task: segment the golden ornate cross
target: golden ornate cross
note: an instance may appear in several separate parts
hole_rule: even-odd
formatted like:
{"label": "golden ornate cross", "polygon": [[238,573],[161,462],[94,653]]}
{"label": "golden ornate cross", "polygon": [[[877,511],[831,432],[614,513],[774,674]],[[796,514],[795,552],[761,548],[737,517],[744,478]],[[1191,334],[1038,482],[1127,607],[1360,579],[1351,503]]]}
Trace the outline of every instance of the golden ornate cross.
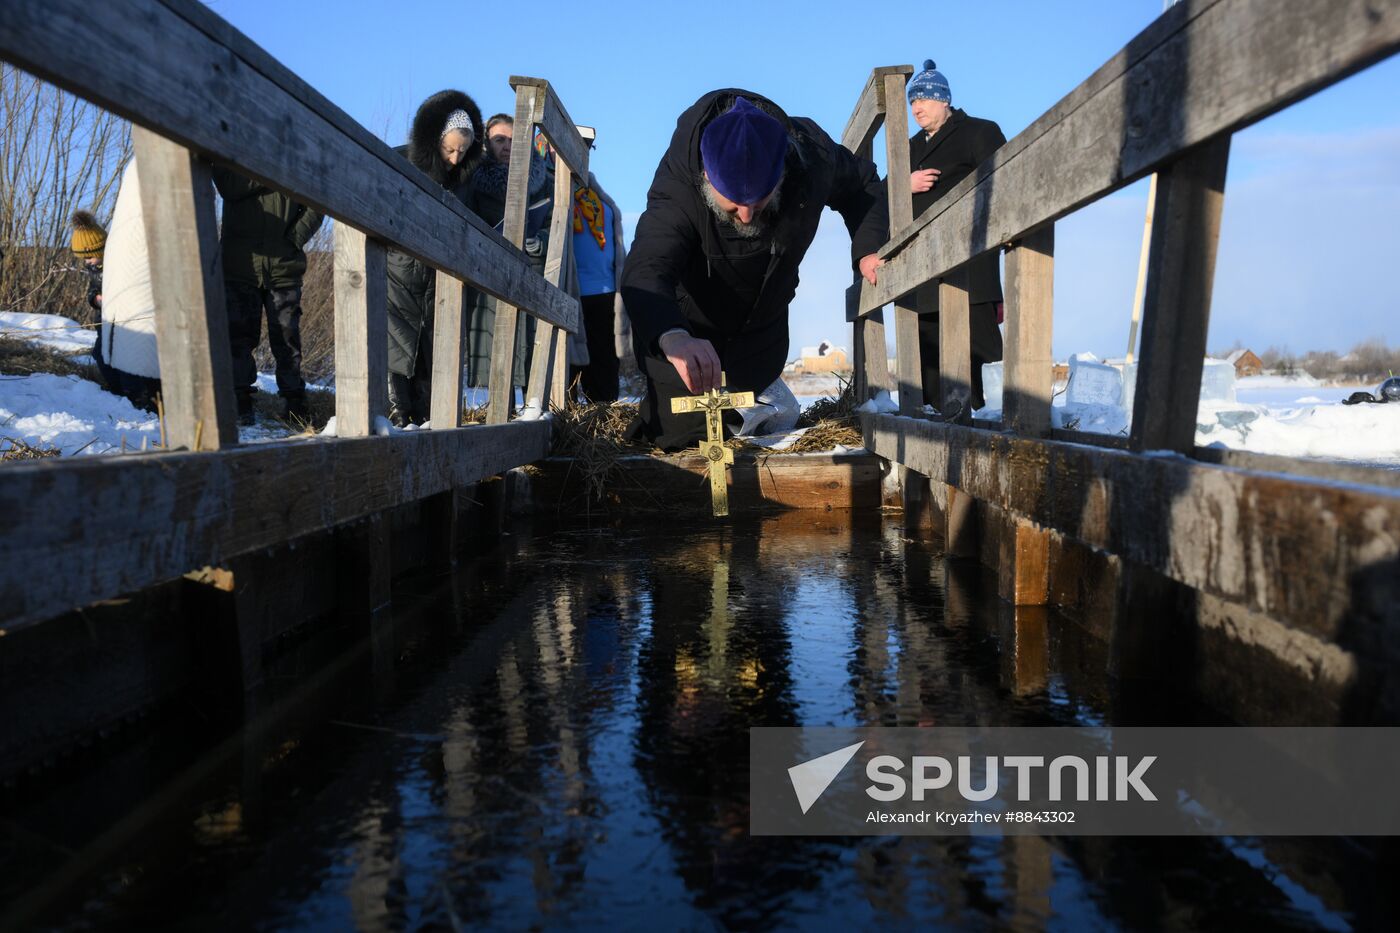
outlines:
{"label": "golden ornate cross", "polygon": [[[712,508],[714,516],[719,517],[729,515],[725,466],[734,462],[733,451],[724,445],[721,413],[725,410],[754,407],[755,403],[754,392],[729,392],[716,388],[696,397],[676,397],[671,400],[672,413],[704,412],[706,416],[707,439],[699,444],[699,453],[707,460],[712,496]],[[720,374],[720,387],[727,381],[725,374]]]}

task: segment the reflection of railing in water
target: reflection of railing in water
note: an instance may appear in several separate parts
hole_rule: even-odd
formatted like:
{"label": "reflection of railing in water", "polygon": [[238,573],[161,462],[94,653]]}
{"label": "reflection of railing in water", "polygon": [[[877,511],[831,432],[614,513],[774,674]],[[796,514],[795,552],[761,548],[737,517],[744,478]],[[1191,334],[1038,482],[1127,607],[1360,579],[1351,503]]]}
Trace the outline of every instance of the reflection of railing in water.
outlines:
{"label": "reflection of railing in water", "polygon": [[[911,218],[904,92],[909,66],[874,69],[843,135],[843,144],[866,157],[883,120],[886,128],[893,232],[876,285],[859,282],[847,293],[862,400],[889,386],[881,308],[894,302],[899,415],[864,415],[867,448],[904,467],[906,509],[914,521],[940,521],[951,553],[999,557],[1002,596],[1019,605],[1043,605],[1073,581],[1055,580],[1052,555],[1087,545],[1189,587],[1197,609],[1207,600],[1266,617],[1384,665],[1395,663],[1394,649],[1379,650],[1376,631],[1397,624],[1395,584],[1400,572],[1400,477],[1383,470],[1195,448],[1193,439],[1231,134],[1400,50],[1400,5],[1294,0],[1264,8],[1247,0],[1206,0],[1174,6],[1084,82],[917,218]],[[1125,440],[1051,429],[1054,221],[1155,171],[1158,179],[1131,436]],[[1006,349],[1003,421],[973,423],[968,406],[971,376],[966,263],[993,250],[1006,251]],[[919,418],[922,399],[916,317],[898,302],[922,288],[938,290],[942,418]],[[988,548],[976,543],[981,516],[996,539]],[[931,496],[919,497],[923,477],[932,482]]]}
{"label": "reflection of railing in water", "polygon": [[[0,475],[0,503],[11,520],[0,551],[0,615],[11,628],[399,506],[440,495],[442,510],[455,510],[454,490],[546,454],[551,430],[542,422],[508,423],[516,308],[541,321],[531,391],[544,409],[563,393],[566,332],[577,331],[578,301],[558,287],[570,235],[551,236],[549,281],[534,272],[522,251],[527,164],[537,126],[557,154],[554,234],[567,222],[573,176],[587,179],[587,145],[546,80],[516,77],[517,116],[504,239],[409,163],[202,4],[191,0],[153,0],[87,9],[74,2],[7,2],[0,32],[0,57],[131,120],[149,242],[168,453],[15,465]],[[239,447],[210,163],[230,165],[336,219],[336,437]],[[437,269],[432,430],[375,438],[376,421],[387,414],[386,251],[391,246]],[[490,425],[461,427],[461,390],[467,285],[501,300],[492,363]],[[95,61],[80,50],[100,47],[109,51]]]}

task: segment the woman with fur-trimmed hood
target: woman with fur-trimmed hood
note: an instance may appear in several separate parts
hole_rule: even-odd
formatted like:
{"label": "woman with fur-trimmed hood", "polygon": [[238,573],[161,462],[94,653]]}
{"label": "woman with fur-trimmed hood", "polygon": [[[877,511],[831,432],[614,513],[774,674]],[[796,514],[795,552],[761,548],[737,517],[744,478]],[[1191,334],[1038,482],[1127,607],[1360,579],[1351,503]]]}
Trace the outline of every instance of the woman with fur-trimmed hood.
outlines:
{"label": "woman with fur-trimmed hood", "polygon": [[[405,254],[392,250],[388,252],[388,353],[390,420],[399,427],[426,422],[429,415],[431,390],[433,310],[435,298],[435,270]],[[411,126],[408,143],[395,150],[406,156],[413,164],[465,204],[471,176],[480,160],[483,147],[481,110],[469,96],[458,90],[445,90],[428,97],[417,110]]]}

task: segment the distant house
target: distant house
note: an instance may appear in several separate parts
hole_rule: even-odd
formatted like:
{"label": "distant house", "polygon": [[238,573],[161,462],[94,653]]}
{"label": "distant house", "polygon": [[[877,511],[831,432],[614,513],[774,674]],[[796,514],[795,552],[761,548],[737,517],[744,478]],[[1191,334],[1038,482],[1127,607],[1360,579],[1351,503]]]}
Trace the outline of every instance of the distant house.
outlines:
{"label": "distant house", "polygon": [[1234,365],[1236,378],[1261,375],[1263,371],[1262,360],[1249,349],[1240,349],[1228,354],[1227,361]]}
{"label": "distant house", "polygon": [[851,365],[845,348],[836,346],[829,341],[823,341],[820,345],[812,347],[803,347],[798,358],[788,365],[787,370],[794,373],[823,373],[850,372]]}

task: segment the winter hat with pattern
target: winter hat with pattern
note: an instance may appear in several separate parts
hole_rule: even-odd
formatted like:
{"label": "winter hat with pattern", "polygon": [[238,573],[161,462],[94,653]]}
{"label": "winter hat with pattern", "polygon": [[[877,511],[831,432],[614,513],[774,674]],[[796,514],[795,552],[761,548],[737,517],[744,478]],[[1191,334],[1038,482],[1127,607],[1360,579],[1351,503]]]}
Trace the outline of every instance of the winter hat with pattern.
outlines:
{"label": "winter hat with pattern", "polygon": [[787,146],[787,131],[780,121],[759,109],[743,97],[738,97],[731,109],[713,120],[702,133],[700,148],[705,171],[711,184],[721,195],[737,204],[754,205],[775,190],[782,175]]}
{"label": "winter hat with pattern", "polygon": [[923,70],[913,76],[906,87],[909,104],[918,99],[925,99],[944,102],[951,105],[951,91],[947,80],[941,72],[937,71],[935,63],[931,58],[923,62]]}
{"label": "winter hat with pattern", "polygon": [[441,135],[445,137],[449,132],[458,131],[475,140],[475,128],[470,116],[465,110],[456,109],[448,117]]}
{"label": "winter hat with pattern", "polygon": [[92,213],[80,210],[74,213],[71,219],[73,230],[70,245],[72,252],[80,259],[100,259],[104,251],[107,234]]}

